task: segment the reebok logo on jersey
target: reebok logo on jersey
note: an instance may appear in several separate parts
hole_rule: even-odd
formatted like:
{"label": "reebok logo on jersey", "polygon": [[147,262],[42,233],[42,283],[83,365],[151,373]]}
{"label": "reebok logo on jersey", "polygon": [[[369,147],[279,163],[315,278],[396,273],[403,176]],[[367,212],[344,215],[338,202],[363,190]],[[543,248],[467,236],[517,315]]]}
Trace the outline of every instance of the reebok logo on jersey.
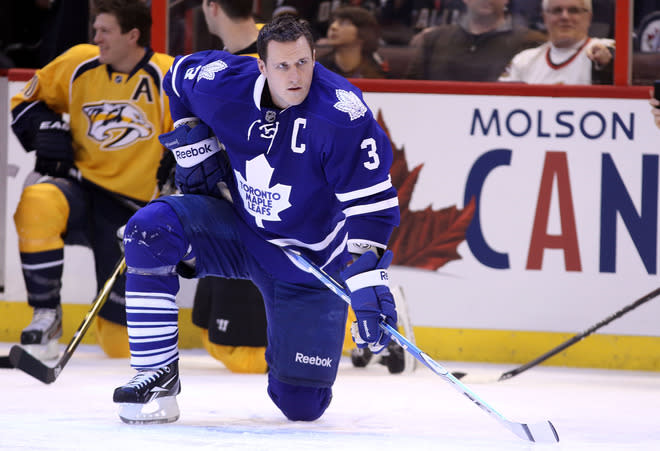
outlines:
{"label": "reebok logo on jersey", "polygon": [[331,367],[332,359],[328,357],[324,358],[317,356],[308,356],[301,353],[297,352],[295,357],[295,361],[299,363],[316,366],[325,367]]}
{"label": "reebok logo on jersey", "polygon": [[388,281],[389,279],[388,272],[385,270],[381,270],[380,272],[380,276],[381,280],[383,280]]}

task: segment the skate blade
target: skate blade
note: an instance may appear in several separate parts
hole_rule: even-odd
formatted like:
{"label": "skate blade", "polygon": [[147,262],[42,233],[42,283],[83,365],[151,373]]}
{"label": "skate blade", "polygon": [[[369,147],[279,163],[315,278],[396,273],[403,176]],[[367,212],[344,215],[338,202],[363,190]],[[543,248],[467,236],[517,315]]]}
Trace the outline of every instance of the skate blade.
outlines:
{"label": "skate blade", "polygon": [[179,419],[179,410],[177,401],[175,396],[158,398],[145,404],[137,403],[124,403],[120,404],[119,415],[123,422],[129,424],[155,424],[170,423]]}
{"label": "skate blade", "polygon": [[59,356],[59,344],[57,340],[52,340],[45,344],[39,344],[21,345],[25,350],[37,359],[43,361],[49,361],[56,360]]}

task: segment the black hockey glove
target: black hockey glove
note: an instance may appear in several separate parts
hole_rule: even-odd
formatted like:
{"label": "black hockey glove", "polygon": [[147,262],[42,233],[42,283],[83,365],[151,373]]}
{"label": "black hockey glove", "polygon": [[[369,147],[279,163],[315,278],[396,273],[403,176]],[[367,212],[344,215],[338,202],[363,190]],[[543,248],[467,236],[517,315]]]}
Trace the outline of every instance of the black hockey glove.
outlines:
{"label": "black hockey glove", "polygon": [[72,140],[68,124],[61,119],[60,115],[53,113],[57,117],[52,119],[47,119],[40,121],[38,130],[35,136],[34,143],[36,150],[36,156],[35,171],[44,175],[48,175],[56,177],[70,177],[74,168]]}
{"label": "black hockey glove", "polygon": [[76,173],[74,165],[74,154],[69,126],[66,122],[62,120],[62,116],[52,110],[44,102],[39,102],[25,109],[18,111],[13,110],[14,121],[12,123],[12,129],[26,151],[36,150],[36,159],[35,170],[41,174],[62,177],[70,177]]}

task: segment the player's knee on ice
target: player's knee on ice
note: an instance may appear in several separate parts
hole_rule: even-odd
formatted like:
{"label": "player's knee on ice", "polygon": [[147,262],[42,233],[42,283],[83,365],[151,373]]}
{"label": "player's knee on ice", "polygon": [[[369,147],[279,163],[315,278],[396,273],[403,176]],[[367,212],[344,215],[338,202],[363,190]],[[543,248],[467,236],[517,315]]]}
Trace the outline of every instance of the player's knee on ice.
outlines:
{"label": "player's knee on ice", "polygon": [[126,260],[129,267],[146,268],[157,268],[163,265],[176,265],[187,252],[187,244],[182,226],[174,211],[167,203],[155,201],[149,204],[136,212],[127,223],[124,233],[124,243]]}
{"label": "player's knee on ice", "polygon": [[321,417],[329,405],[332,397],[332,392],[331,388],[298,386],[285,383],[278,380],[269,374],[269,378],[268,393],[273,401],[289,420],[294,421],[313,421]]}

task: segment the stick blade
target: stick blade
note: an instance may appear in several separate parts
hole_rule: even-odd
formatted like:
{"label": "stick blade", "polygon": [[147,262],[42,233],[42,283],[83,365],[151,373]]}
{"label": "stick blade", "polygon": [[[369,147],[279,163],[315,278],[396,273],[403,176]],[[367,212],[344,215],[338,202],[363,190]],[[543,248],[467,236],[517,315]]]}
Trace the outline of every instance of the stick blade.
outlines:
{"label": "stick blade", "polygon": [[537,443],[555,443],[559,442],[558,434],[553,424],[549,421],[545,421],[533,424],[511,423],[509,425],[509,429],[521,439]]}
{"label": "stick blade", "polygon": [[13,369],[14,367],[9,358],[9,356],[0,356],[0,368],[2,368]]}
{"label": "stick blade", "polygon": [[21,347],[15,344],[10,350],[9,359],[12,365],[17,368],[34,377],[44,383],[49,384],[55,381],[59,372],[56,367],[54,368],[48,366]]}

